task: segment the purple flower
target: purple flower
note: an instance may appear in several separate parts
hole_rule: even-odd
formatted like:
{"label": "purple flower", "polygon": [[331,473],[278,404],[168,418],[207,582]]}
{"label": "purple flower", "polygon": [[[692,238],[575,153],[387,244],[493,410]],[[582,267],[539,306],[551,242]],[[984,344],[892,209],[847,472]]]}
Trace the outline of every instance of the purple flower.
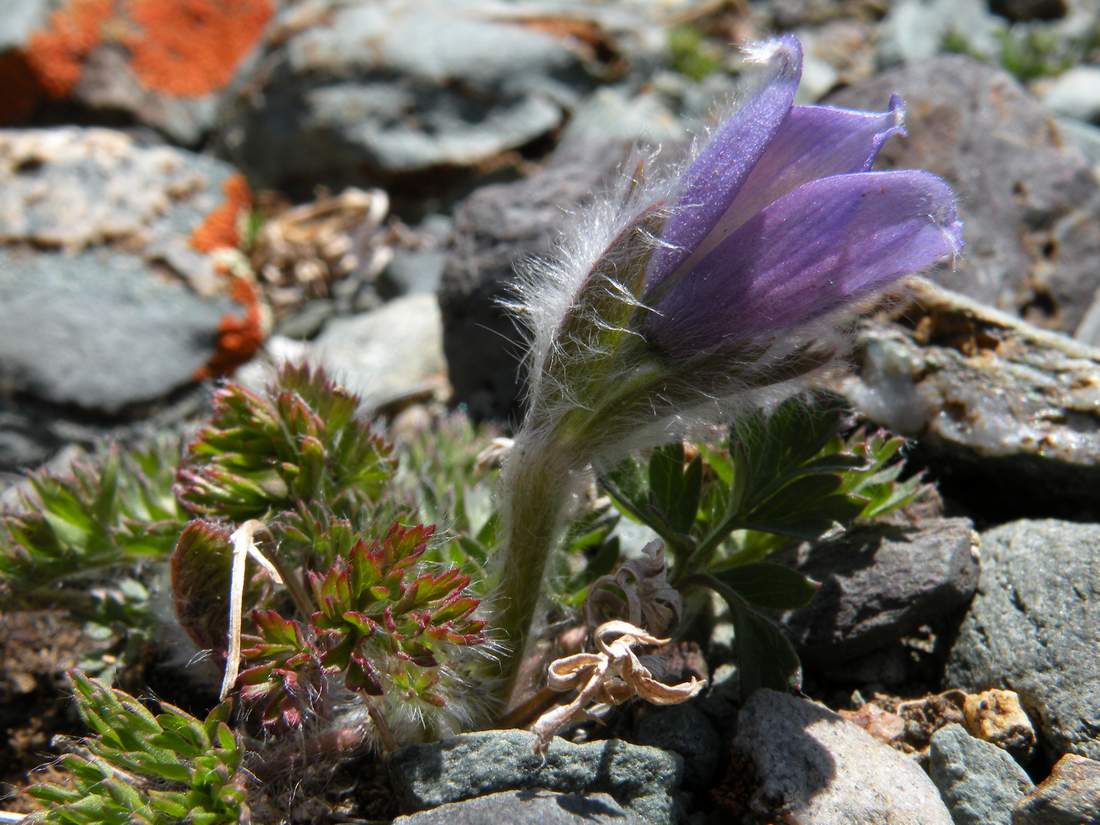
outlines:
{"label": "purple flower", "polygon": [[756,46],[749,55],[769,68],[763,83],[715,133],[680,179],[669,218],[647,269],[644,303],[653,311],[643,324],[643,334],[660,351],[674,357],[761,341],[810,322],[962,249],[961,228],[950,187],[938,177],[921,171],[868,172],[885,139],[903,131],[901,100],[892,98],[887,112],[872,113],[821,106],[792,106],[801,73],[802,53],[798,39],[788,36]]}

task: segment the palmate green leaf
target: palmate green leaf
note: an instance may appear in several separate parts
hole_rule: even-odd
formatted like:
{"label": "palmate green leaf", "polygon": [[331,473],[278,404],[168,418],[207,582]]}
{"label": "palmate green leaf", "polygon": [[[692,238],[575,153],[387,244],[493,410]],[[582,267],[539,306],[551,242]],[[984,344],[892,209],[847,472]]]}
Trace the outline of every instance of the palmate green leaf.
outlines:
{"label": "palmate green leaf", "polygon": [[157,717],[130,695],[74,671],[69,674],[81,716],[95,733],[82,744],[87,756],[68,754],[58,763],[69,776],[65,787],[43,784],[31,787],[28,792],[47,807],[30,818],[29,822],[50,825],[69,823],[104,823],[170,825],[198,816],[213,825],[248,822],[248,810],[243,792],[244,778],[239,772],[243,746],[223,721],[229,707],[223,703],[202,722],[170,704],[163,704]]}

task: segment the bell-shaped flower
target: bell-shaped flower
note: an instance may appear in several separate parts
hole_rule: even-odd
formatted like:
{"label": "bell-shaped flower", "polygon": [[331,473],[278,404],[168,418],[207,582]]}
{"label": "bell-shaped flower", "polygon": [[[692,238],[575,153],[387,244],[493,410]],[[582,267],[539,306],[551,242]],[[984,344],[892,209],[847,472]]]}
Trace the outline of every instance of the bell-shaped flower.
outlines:
{"label": "bell-shaped flower", "polygon": [[793,104],[801,73],[802,53],[798,39],[787,36],[752,47],[748,57],[763,68],[740,104],[681,169],[655,177],[640,162],[618,191],[580,214],[563,237],[558,258],[531,265],[520,282],[515,310],[529,331],[527,415],[501,472],[505,547],[500,555],[498,621],[520,658],[527,642],[550,553],[588,466],[615,461],[629,449],[656,445],[803,387],[806,376],[833,363],[844,344],[840,315],[852,304],[937,261],[954,258],[963,245],[954,197],[946,182],[924,171],[869,171],[885,140],[903,131],[903,104],[894,97],[882,113]]}

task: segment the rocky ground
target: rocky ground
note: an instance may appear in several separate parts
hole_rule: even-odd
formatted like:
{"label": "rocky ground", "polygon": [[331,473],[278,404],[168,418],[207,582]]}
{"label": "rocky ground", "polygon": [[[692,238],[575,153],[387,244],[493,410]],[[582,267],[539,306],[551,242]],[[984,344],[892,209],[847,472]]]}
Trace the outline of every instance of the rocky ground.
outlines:
{"label": "rocky ground", "polygon": [[[966,253],[860,324],[850,375],[839,388],[864,419],[914,439],[909,462],[937,483],[942,500],[911,516],[914,530],[888,525],[791,552],[790,562],[824,583],[810,607],[780,617],[807,666],[806,697],[761,692],[738,707],[729,623],[720,620],[694,654],[711,687],[687,706],[629,709],[590,742],[556,740],[541,765],[523,732],[480,732],[397,752],[388,764],[386,803],[350,815],[405,823],[560,822],[1050,825],[1100,823],[1100,188],[1100,5],[1094,0],[606,0],[417,0],[130,0],[17,0],[0,21],[0,505],[24,469],[61,465],[105,436],[131,441],[184,427],[206,408],[213,379],[231,374],[261,382],[265,363],[287,357],[322,361],[386,417],[446,403],[504,422],[517,413],[517,333],[498,305],[518,259],[550,251],[561,215],[609,181],[636,140],[674,154],[736,86],[740,59],[731,45],[778,31],[798,32],[808,51],[802,99],[879,110],[895,91],[906,99],[908,136],[888,144],[880,166],[931,169],[957,189],[967,240]],[[55,616],[0,617],[2,778],[18,786],[54,732],[79,730],[60,707],[58,672],[77,661],[77,633]]]}

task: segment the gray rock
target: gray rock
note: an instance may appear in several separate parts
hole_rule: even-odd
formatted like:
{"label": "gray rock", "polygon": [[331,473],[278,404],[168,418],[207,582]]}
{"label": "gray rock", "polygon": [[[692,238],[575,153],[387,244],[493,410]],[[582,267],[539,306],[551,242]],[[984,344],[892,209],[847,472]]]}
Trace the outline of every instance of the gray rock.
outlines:
{"label": "gray rock", "polygon": [[681,780],[682,764],[679,756],[613,739],[576,746],[559,738],[553,740],[544,760],[533,753],[533,734],[511,730],[464,734],[435,743],[406,747],[393,754],[389,763],[392,783],[402,810],[418,811],[506,790],[546,790],[576,794],[607,793],[634,815],[654,825],[670,825],[676,821],[677,808],[673,796]]}
{"label": "gray rock", "polygon": [[1071,143],[1082,152],[1087,161],[1096,169],[1100,166],[1100,127],[1067,118],[1057,118],[1057,126],[1067,141]]}
{"label": "gray rock", "polygon": [[846,721],[819,704],[763,688],[752,695],[739,716],[735,750],[754,764],[758,785],[749,802],[753,814],[796,825],[951,825],[951,818],[932,783],[916,762],[878,741],[856,725]]}
{"label": "gray rock", "polygon": [[1012,825],[1012,811],[1017,802],[1034,787],[1027,774],[1008,753],[992,744],[972,737],[959,724],[951,724],[937,731],[931,741],[929,773],[952,815],[955,825]]}
{"label": "gray rock", "polygon": [[981,54],[995,54],[998,50],[997,35],[1004,31],[1004,25],[989,13],[986,0],[903,0],[890,4],[889,12],[879,28],[877,45],[880,62],[887,66],[899,63],[915,63],[931,59],[942,53],[945,40],[951,37],[964,37],[969,48]]}
{"label": "gray rock", "polygon": [[420,293],[396,299],[371,312],[350,318],[339,318],[330,322],[309,349],[309,358],[321,364],[351,390],[361,396],[366,407],[376,408],[414,398],[446,395],[446,365],[442,347],[442,328],[438,303],[434,294]]}
{"label": "gray rock", "polygon": [[892,140],[885,146],[880,163],[882,167],[927,169],[946,178],[957,191],[967,246],[954,269],[944,266],[932,275],[936,281],[963,294],[1050,327],[1073,332],[1100,285],[1100,270],[1094,264],[1100,253],[1100,187],[1090,165],[1076,148],[1063,142],[1047,111],[1006,73],[963,56],[943,56],[889,72],[830,96],[829,103],[860,108],[880,108],[891,93],[899,93],[906,101],[908,138]]}
{"label": "gray rock", "polygon": [[1096,485],[1100,483],[1100,421],[1094,415],[1100,396],[1095,377],[1100,369],[1100,351],[1033,326],[915,278],[911,301],[898,308],[890,320],[876,319],[863,323],[857,334],[857,373],[843,380],[838,388],[863,415],[894,431],[917,438],[930,463],[951,469],[946,480],[958,479],[960,494],[1017,502],[1023,495],[1029,510],[1042,506],[1049,512],[1065,512],[1094,503]]}
{"label": "gray rock", "polygon": [[392,825],[484,825],[491,822],[509,823],[509,825],[585,825],[590,822],[599,825],[641,825],[644,821],[624,809],[609,795],[600,793],[580,795],[531,790],[501,792],[460,802],[445,804],[435,808],[395,819]]}
{"label": "gray rock", "polygon": [[11,49],[17,49],[23,46],[31,35],[46,23],[51,7],[51,0],[23,0],[4,10],[5,14],[0,17],[0,55]]}
{"label": "gray rock", "polygon": [[827,664],[850,661],[887,645],[923,625],[963,611],[978,585],[977,537],[968,518],[932,519],[915,529],[885,525],[853,531],[838,540],[800,546],[779,559],[820,582],[822,587],[807,607],[785,613],[781,621],[806,661]]}
{"label": "gray rock", "polygon": [[367,169],[396,175],[436,167],[470,167],[541,137],[562,125],[579,94],[593,85],[602,68],[590,61],[569,37],[560,37],[524,21],[532,6],[513,11],[502,5],[489,15],[477,0],[431,0],[414,4],[405,0],[349,4],[328,0],[316,8],[310,25],[295,25],[300,13],[291,8],[263,61],[264,69],[224,113],[229,151],[263,183],[324,177],[360,178]]}
{"label": "gray rock", "polygon": [[0,368],[7,391],[41,402],[110,414],[158,400],[186,385],[215,352],[220,318],[238,306],[216,295],[220,285],[210,256],[192,247],[190,236],[225,199],[222,186],[234,172],[228,165],[174,149],[142,146],[126,135],[105,129],[12,130],[0,135],[0,329]]}
{"label": "gray rock", "polygon": [[381,276],[383,282],[381,288],[394,295],[404,295],[418,293],[436,293],[440,286],[447,261],[447,255],[442,250],[418,250],[414,251],[397,251],[393,259]]}
{"label": "gray rock", "polygon": [[457,207],[455,233],[439,297],[444,327],[444,346],[455,396],[466,403],[474,416],[505,415],[514,410],[519,393],[519,359],[522,348],[514,320],[498,304],[510,295],[515,264],[527,257],[550,254],[563,221],[563,210],[571,209],[605,187],[627,157],[628,148],[620,144],[571,142],[561,148],[546,167],[521,181],[482,187]]}
{"label": "gray rock", "polygon": [[1092,65],[1083,65],[1069,69],[1049,84],[1042,93],[1042,100],[1045,105],[1058,115],[1085,121],[1100,122],[1100,66]]}
{"label": "gray rock", "polygon": [[663,708],[647,708],[647,712],[637,724],[632,738],[637,744],[650,746],[677,753],[684,759],[684,782],[687,787],[698,790],[708,790],[717,774],[723,754],[724,744],[720,735],[697,701]]}
{"label": "gray rock", "polygon": [[1069,752],[1100,759],[1100,659],[1097,655],[1097,629],[1100,625],[1100,525],[1024,520],[996,528],[982,535],[982,568],[978,592],[948,658],[946,684],[972,691],[990,688],[1006,688],[1016,691],[1030,714],[1038,721],[1041,740],[1052,753]]}
{"label": "gray rock", "polygon": [[1012,825],[1100,825],[1100,762],[1072,754],[1067,754],[1060,759],[1047,779],[1035,790],[1018,804],[1012,818]]}

